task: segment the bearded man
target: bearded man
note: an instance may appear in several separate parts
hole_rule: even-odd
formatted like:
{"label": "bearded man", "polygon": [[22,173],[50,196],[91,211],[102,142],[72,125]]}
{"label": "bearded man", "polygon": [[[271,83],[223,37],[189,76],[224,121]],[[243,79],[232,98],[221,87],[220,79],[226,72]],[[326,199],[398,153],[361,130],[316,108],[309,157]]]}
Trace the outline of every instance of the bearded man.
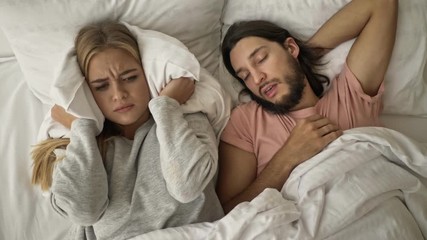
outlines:
{"label": "bearded man", "polygon": [[[306,42],[297,39],[286,30],[272,23],[264,21],[247,21],[233,24],[228,31],[222,44],[222,53],[225,66],[230,73],[243,84],[253,101],[237,106],[233,111],[229,121],[221,137],[219,156],[219,176],[217,186],[217,192],[226,213],[240,202],[252,200],[266,188],[275,188],[280,190],[293,169],[322,150],[326,145],[340,136],[345,129],[366,126],[382,126],[379,117],[382,107],[383,80],[390,61],[396,34],[398,0],[353,0],[335,14]],[[316,72],[316,68],[322,65],[321,58],[327,51],[352,38],[356,39],[350,50],[341,73],[332,82],[325,76]],[[324,86],[329,84],[329,89],[324,92]]]}

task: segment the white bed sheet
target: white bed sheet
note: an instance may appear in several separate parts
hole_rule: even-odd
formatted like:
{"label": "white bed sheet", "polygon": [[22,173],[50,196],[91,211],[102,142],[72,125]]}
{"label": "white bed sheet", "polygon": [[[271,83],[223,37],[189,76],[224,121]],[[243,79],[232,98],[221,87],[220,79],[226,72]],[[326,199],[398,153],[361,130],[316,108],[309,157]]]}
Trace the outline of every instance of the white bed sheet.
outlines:
{"label": "white bed sheet", "polygon": [[386,128],[376,127],[366,127],[347,130],[342,137],[330,144],[326,149],[309,160],[296,167],[279,193],[276,189],[267,189],[250,202],[241,203],[225,217],[213,223],[196,224],[156,231],[138,236],[131,240],[182,239],[277,239],[302,240],[325,239],[379,239],[396,240],[409,239],[420,240],[427,236],[427,187],[427,145],[420,144],[397,132]]}
{"label": "white bed sheet", "polygon": [[421,117],[401,115],[383,114],[381,117],[382,123],[387,127],[399,131],[412,138],[413,138],[422,143],[427,143],[427,118]]}
{"label": "white bed sheet", "polygon": [[0,77],[1,81],[0,92],[0,115],[3,121],[0,128],[0,151],[1,155],[0,182],[1,197],[0,202],[0,240],[37,240],[62,239],[68,227],[69,223],[51,210],[49,199],[43,196],[38,188],[31,185],[30,181],[31,173],[30,146],[35,143],[39,127],[46,111],[41,103],[30,91],[24,80],[18,64],[14,58],[0,58]]}
{"label": "white bed sheet", "polygon": [[0,28],[0,56],[3,57],[7,57],[11,56],[12,57],[14,55],[12,50],[9,45],[8,41],[2,30]]}

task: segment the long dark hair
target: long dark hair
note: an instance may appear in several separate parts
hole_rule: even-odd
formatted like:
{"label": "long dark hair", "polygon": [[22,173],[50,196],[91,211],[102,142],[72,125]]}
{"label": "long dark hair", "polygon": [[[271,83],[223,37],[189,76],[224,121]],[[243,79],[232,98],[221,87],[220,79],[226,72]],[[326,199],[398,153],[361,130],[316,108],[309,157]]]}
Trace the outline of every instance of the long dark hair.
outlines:
{"label": "long dark hair", "polygon": [[282,28],[271,22],[260,20],[253,21],[243,21],[235,23],[229,28],[222,43],[222,55],[224,64],[229,73],[241,83],[244,87],[243,91],[247,93],[251,96],[254,96],[252,92],[247,88],[242,79],[239,78],[232,66],[230,58],[230,52],[241,39],[252,36],[259,37],[276,42],[283,46],[284,41],[289,37],[292,37],[300,48],[300,53],[298,56],[298,60],[302,70],[307,78],[310,85],[314,93],[319,97],[321,96],[324,90],[323,84],[329,84],[330,80],[327,76],[315,72],[314,69],[324,65],[320,60],[323,55],[320,53],[322,49],[308,47],[303,41],[292,36],[286,29]]}

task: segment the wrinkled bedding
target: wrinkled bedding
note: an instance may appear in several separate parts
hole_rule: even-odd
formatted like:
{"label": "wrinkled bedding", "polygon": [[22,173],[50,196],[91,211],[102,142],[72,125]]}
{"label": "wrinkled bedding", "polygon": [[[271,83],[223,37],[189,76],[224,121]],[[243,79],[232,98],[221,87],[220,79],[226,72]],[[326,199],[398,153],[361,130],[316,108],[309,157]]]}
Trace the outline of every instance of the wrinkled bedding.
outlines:
{"label": "wrinkled bedding", "polygon": [[298,166],[292,173],[280,192],[272,189],[267,189],[252,201],[242,203],[222,219],[212,223],[202,223],[155,231],[141,236],[137,236],[132,240],[153,239],[422,239],[427,237],[427,147],[393,130],[376,127],[365,127],[345,131],[344,135],[332,143],[323,151],[311,159]]}

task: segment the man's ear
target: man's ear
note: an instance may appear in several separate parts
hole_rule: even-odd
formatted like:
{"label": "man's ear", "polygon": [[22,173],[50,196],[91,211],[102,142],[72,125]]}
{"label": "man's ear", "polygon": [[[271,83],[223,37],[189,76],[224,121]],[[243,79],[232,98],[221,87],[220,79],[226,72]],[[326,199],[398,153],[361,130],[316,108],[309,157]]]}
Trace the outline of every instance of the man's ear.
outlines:
{"label": "man's ear", "polygon": [[283,44],[286,50],[296,59],[298,58],[299,52],[299,47],[294,38],[290,37],[286,38]]}

